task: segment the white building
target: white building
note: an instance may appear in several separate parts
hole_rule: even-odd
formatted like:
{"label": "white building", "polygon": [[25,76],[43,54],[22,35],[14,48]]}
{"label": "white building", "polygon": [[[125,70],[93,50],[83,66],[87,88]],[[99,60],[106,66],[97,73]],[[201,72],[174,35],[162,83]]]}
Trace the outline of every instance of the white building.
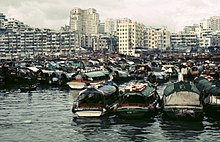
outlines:
{"label": "white building", "polygon": [[105,22],[105,33],[113,35],[117,35],[117,29],[119,21],[120,20],[112,19],[107,19]]}
{"label": "white building", "polygon": [[161,28],[147,28],[146,35],[146,40],[147,38],[145,45],[147,47],[151,49],[155,49],[155,48],[159,49],[164,50],[169,47],[170,47],[170,32],[165,28],[167,27],[163,27]]}
{"label": "white building", "polygon": [[199,28],[199,24],[194,24],[191,26],[185,26],[183,30],[183,33],[190,34],[194,34],[195,33],[197,28]]}
{"label": "white building", "polygon": [[119,39],[119,53],[126,55],[134,56],[138,56],[140,55],[136,55],[135,50],[137,48],[144,47],[144,42],[145,36],[144,38],[145,26],[141,23],[139,23],[126,18],[127,19],[124,19],[120,20],[118,26],[117,30],[117,34]]}
{"label": "white building", "polygon": [[215,31],[216,31],[220,30],[220,16],[214,16],[210,18],[211,24],[211,29]]}
{"label": "white building", "polygon": [[88,10],[83,10],[79,8],[75,8],[70,11],[70,21],[69,26],[70,24],[70,30],[74,31],[78,31],[80,35],[81,34],[86,34],[84,35],[93,34],[97,34],[98,32],[98,26],[100,21],[99,19],[99,15],[96,11],[96,10],[92,8],[86,9]]}
{"label": "white building", "polygon": [[5,23],[7,20],[4,14],[2,13],[0,13],[0,31],[5,30]]}
{"label": "white building", "polygon": [[192,34],[180,33],[173,33],[175,34],[171,34],[170,38],[171,42],[171,46],[173,49],[181,47],[197,47],[199,44],[199,42],[196,34]]}
{"label": "white building", "polygon": [[206,32],[207,30],[210,31],[211,29],[211,20],[209,19],[204,19],[200,21],[200,25],[201,29],[205,30]]}

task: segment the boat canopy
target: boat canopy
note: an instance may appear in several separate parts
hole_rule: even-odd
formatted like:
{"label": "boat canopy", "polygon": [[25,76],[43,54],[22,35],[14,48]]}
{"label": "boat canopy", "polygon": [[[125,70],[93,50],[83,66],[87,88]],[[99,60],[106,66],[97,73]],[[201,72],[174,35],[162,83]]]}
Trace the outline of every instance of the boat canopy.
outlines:
{"label": "boat canopy", "polygon": [[194,92],[198,94],[200,94],[199,90],[198,90],[194,84],[190,82],[186,82],[180,81],[182,82],[179,82],[168,84],[164,90],[164,91],[163,95],[168,96],[175,92],[186,91],[190,92]]}
{"label": "boat canopy", "polygon": [[152,76],[153,75],[158,79],[164,79],[165,76],[167,76],[165,72],[152,72]]}
{"label": "boat canopy", "polygon": [[213,86],[209,91],[209,93],[216,96],[220,96],[220,88],[218,87]]}
{"label": "boat canopy", "polygon": [[152,95],[154,90],[156,90],[152,87],[149,86],[147,87],[140,92],[145,96],[148,97]]}
{"label": "boat canopy", "polygon": [[205,92],[205,93],[210,94],[217,96],[220,96],[220,90],[219,83],[220,81],[218,80],[211,82],[208,80],[202,77],[200,77],[194,80],[194,81],[198,89]]}
{"label": "boat canopy", "polygon": [[103,100],[104,99],[103,92],[102,92],[95,88],[88,88],[80,92],[77,98],[77,101],[85,101],[87,102],[88,100],[92,101],[93,99],[94,103],[100,100]]}
{"label": "boat canopy", "polygon": [[92,72],[86,72],[85,75],[89,78],[102,77],[103,77],[109,74],[109,72],[107,71],[94,71]]}
{"label": "boat canopy", "polygon": [[190,106],[192,105],[193,106],[202,104],[200,102],[200,95],[198,93],[186,91],[179,91],[181,92],[176,92],[170,93],[172,94],[165,97],[165,100],[164,104],[166,105],[179,106]]}
{"label": "boat canopy", "polygon": [[194,81],[194,82],[199,90],[201,91],[205,91],[203,90],[207,91],[211,89],[213,87],[211,82],[206,79],[202,77],[198,77],[200,78],[196,78]]}
{"label": "boat canopy", "polygon": [[130,84],[130,85],[125,87],[125,95],[136,95],[134,94],[138,95],[141,95],[147,97],[151,96],[155,90],[155,88],[149,83],[141,83],[137,82],[137,83]]}
{"label": "boat canopy", "polygon": [[116,92],[117,90],[118,89],[114,86],[110,85],[105,85],[99,88],[99,90],[101,90],[103,92],[105,96],[108,96]]}
{"label": "boat canopy", "polygon": [[37,72],[39,69],[36,67],[26,67],[29,69],[33,71],[33,72]]}

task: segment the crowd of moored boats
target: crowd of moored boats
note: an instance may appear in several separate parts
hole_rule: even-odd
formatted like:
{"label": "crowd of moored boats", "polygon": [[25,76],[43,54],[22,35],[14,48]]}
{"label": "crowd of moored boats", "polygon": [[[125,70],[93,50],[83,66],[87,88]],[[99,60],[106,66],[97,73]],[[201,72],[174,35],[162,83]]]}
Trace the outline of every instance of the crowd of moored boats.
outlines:
{"label": "crowd of moored boats", "polygon": [[[0,68],[0,89],[13,84],[17,84],[22,92],[35,90],[40,84],[69,86],[69,88],[81,90],[73,104],[72,112],[79,117],[98,117],[109,114],[114,113],[122,117],[129,118],[143,118],[155,116],[160,109],[163,113],[163,117],[167,118],[178,119],[201,120],[204,114],[220,114],[220,84],[219,82],[220,68],[216,62],[204,61],[199,63],[191,60],[180,62],[164,62],[160,60],[147,61],[139,59],[130,59],[123,57],[115,56],[117,57],[104,57],[99,59],[88,57],[76,57],[69,59],[49,59],[33,60],[6,61],[8,60],[1,61]],[[168,82],[165,86],[163,94],[159,94],[157,90],[158,85]],[[119,84],[127,82],[123,87],[119,87]]]}

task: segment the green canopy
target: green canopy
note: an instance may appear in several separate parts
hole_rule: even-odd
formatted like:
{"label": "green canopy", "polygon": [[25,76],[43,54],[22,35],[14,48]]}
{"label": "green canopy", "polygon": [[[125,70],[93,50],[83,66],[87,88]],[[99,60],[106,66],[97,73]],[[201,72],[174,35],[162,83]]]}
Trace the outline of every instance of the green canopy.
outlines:
{"label": "green canopy", "polygon": [[89,72],[85,73],[86,76],[90,78],[103,77],[109,74],[109,72],[107,71],[92,71],[94,72]]}
{"label": "green canopy", "polygon": [[152,95],[154,90],[156,90],[152,87],[146,87],[146,88],[142,90],[144,91],[141,91],[142,94],[147,97]]}
{"label": "green canopy", "polygon": [[202,77],[200,77],[194,80],[194,81],[196,85],[196,86],[202,93],[215,95],[219,96],[220,94],[219,80],[216,80],[211,82],[208,80]]}
{"label": "green canopy", "polygon": [[200,94],[199,90],[197,89],[195,85],[191,82],[175,82],[177,83],[172,83],[168,84],[164,90],[164,91],[163,95],[168,96],[174,92],[187,91],[192,92],[196,92],[194,93]]}
{"label": "green canopy", "polygon": [[[144,84],[147,86],[142,90],[140,91],[132,90],[128,90],[125,92],[125,96],[127,94],[137,94],[142,95],[146,97],[148,97],[152,95],[155,89],[151,84],[150,82],[146,82],[142,84]],[[132,84],[133,83],[129,84],[132,85]]]}

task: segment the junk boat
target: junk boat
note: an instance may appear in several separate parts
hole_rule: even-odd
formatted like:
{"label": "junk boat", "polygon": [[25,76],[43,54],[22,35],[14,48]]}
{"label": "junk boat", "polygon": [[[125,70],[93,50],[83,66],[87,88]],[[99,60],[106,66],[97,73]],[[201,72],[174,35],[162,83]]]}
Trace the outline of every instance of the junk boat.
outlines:
{"label": "junk boat", "polygon": [[194,120],[203,118],[203,105],[200,97],[200,93],[193,82],[189,82],[179,81],[177,82],[168,84],[164,90],[163,95],[162,103],[163,113],[163,117],[165,118],[172,119],[176,119],[181,120],[179,119],[188,120]]}
{"label": "junk boat", "polygon": [[119,90],[117,85],[114,82],[110,81],[106,81],[99,84],[93,85],[88,86],[86,89],[80,92],[73,106],[72,111],[74,113],[79,117],[99,117],[104,115],[107,113],[111,112],[111,108],[118,99],[119,94]]}
{"label": "junk boat", "polygon": [[220,116],[220,80],[218,79],[212,79],[214,78],[208,75],[201,75],[201,76],[195,79],[194,82],[199,90],[200,90],[202,96],[202,100],[204,105],[204,110],[206,114],[213,116]]}
{"label": "junk boat", "polygon": [[115,107],[115,111],[119,116],[129,118],[142,118],[152,116],[155,114],[156,110],[156,105],[158,104],[159,100],[159,96],[156,90],[156,87],[151,84],[150,82],[146,81],[137,81],[126,86],[123,90],[116,108]]}

